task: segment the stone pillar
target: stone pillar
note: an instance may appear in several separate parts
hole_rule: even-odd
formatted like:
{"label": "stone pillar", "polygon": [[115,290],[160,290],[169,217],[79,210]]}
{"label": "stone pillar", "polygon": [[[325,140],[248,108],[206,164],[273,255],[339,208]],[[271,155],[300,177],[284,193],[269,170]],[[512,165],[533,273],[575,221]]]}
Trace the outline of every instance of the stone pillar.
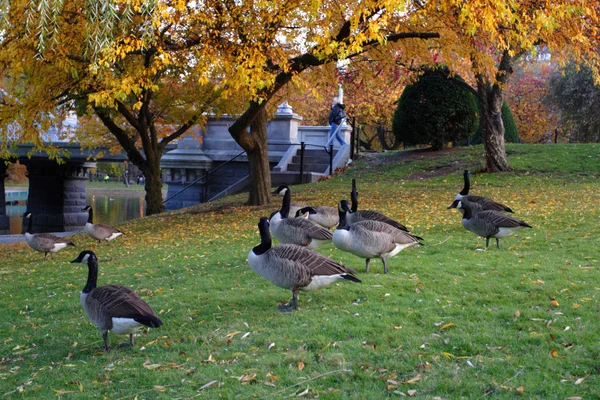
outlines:
{"label": "stone pillar", "polygon": [[5,185],[6,171],[6,166],[4,160],[0,160],[0,235],[10,233],[10,224],[9,219],[6,213]]}
{"label": "stone pillar", "polygon": [[199,182],[191,186],[181,193],[176,194],[185,187],[203,176],[205,172],[209,171],[212,167],[213,162],[205,153],[203,147],[203,137],[200,132],[196,132],[196,135],[186,135],[178,141],[177,148],[166,153],[161,160],[161,167],[166,173],[166,181],[168,188],[167,199],[177,194],[173,199],[167,201],[165,205],[167,210],[173,210],[198,204],[207,200],[204,195],[206,192],[206,184],[203,179]]}
{"label": "stone pillar", "polygon": [[[33,214],[34,232],[68,232],[82,230],[87,220],[87,213],[80,210],[86,206],[85,185],[89,169],[95,167],[96,163],[90,162],[68,162],[60,165],[53,161],[32,159],[24,162],[27,166],[29,181],[29,191],[27,205],[27,210]],[[26,229],[25,223],[22,228]]]}
{"label": "stone pillar", "polygon": [[[279,160],[283,156],[291,144],[298,144],[301,140],[298,133],[298,127],[302,117],[295,113],[290,105],[286,101],[277,107],[276,115],[274,119],[269,122],[267,131],[269,156],[271,160],[275,159]],[[293,146],[299,150],[299,146]]]}

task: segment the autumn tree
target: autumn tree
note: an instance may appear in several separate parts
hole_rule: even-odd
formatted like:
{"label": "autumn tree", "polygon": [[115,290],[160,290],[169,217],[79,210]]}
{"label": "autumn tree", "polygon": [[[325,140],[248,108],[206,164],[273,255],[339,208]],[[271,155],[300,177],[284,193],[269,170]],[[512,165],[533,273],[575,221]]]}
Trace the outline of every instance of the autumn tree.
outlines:
{"label": "autumn tree", "polygon": [[536,143],[553,133],[559,124],[558,111],[545,100],[550,92],[550,78],[556,66],[549,56],[537,58],[523,57],[517,65],[512,79],[507,88],[505,98],[510,106],[518,128],[520,141],[527,143]]}
{"label": "autumn tree", "polygon": [[[39,117],[58,107],[75,107],[97,117],[125,151],[129,159],[146,174],[147,210],[149,215],[163,210],[160,194],[159,163],[164,147],[201,121],[205,112],[240,111],[239,117],[229,129],[233,137],[246,151],[250,162],[250,204],[266,204],[269,200],[270,177],[266,141],[266,104],[277,92],[305,70],[361,54],[368,48],[406,39],[426,39],[439,36],[424,31],[420,25],[413,27],[404,12],[404,4],[393,1],[349,1],[341,4],[336,1],[298,0],[241,2],[211,0],[197,3],[134,0],[130,1],[52,2],[44,0],[34,9],[29,1],[2,2],[4,20],[0,61],[4,73],[10,76],[11,101],[2,105],[2,124],[17,123],[24,131],[19,139],[39,143]],[[27,25],[27,21],[34,21],[37,30]]]}
{"label": "autumn tree", "polygon": [[513,73],[516,60],[524,55],[536,51],[538,45],[544,45],[558,62],[573,57],[590,66],[597,77],[599,61],[598,46],[599,7],[597,1],[546,0],[521,2],[492,0],[459,1],[453,0],[440,0],[436,1],[421,2],[413,16],[414,20],[430,26],[436,26],[441,34],[440,46],[437,50],[445,63],[452,66],[464,65],[464,61],[468,59],[474,78],[479,104],[486,156],[487,171],[504,171],[510,169],[504,146],[503,129],[501,110],[507,85]]}

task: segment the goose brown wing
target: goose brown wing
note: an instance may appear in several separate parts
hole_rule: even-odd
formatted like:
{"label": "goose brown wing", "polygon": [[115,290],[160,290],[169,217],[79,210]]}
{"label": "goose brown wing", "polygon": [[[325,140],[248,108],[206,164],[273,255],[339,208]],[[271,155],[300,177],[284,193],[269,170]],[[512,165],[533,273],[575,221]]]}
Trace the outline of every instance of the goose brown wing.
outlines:
{"label": "goose brown wing", "polygon": [[87,297],[86,302],[92,302],[105,311],[108,316],[120,318],[130,318],[134,319],[140,317],[155,316],[155,314],[149,305],[142,300],[137,294],[128,288],[118,285],[106,285],[92,290]]}
{"label": "goose brown wing", "polygon": [[40,247],[43,251],[49,251],[54,248],[54,245],[60,243],[72,243],[65,239],[52,234],[43,233],[36,235],[37,240]]}
{"label": "goose brown wing", "polygon": [[331,231],[312,221],[304,219],[296,218],[292,219],[288,218],[288,223],[295,227],[303,230],[309,237],[313,239],[324,240],[332,240],[332,233]]}
{"label": "goose brown wing", "polygon": [[305,270],[308,274],[305,278],[311,279],[309,278],[316,275],[334,275],[346,273],[355,274],[355,271],[340,264],[310,249],[304,247],[293,245],[280,245],[273,247],[271,251],[280,259],[286,259],[298,265],[302,265],[299,269]]}
{"label": "goose brown wing", "polygon": [[116,233],[122,233],[120,230],[109,225],[105,224],[95,224],[95,228],[99,231],[108,235],[110,235]]}
{"label": "goose brown wing", "polygon": [[405,231],[409,231],[406,227],[400,223],[379,212],[372,210],[358,210],[357,213],[360,219],[358,220],[369,220],[383,222],[396,228]]}
{"label": "goose brown wing", "polygon": [[524,222],[518,219],[505,214],[498,211],[489,210],[487,211],[483,211],[474,215],[478,219],[483,220],[490,224],[494,225],[495,227],[510,228],[514,227],[523,226]]}
{"label": "goose brown wing", "polygon": [[[508,212],[514,212],[510,208],[503,204],[495,201],[487,197],[483,196],[468,195],[463,197],[466,201],[480,205],[482,210],[492,210]],[[476,212],[475,210],[472,211]]]}

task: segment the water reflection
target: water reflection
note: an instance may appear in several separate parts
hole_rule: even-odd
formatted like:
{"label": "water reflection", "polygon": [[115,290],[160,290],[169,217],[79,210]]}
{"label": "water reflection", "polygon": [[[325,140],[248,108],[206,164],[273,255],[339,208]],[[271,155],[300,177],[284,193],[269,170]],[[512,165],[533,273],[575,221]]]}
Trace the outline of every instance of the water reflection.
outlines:
{"label": "water reflection", "polygon": [[[92,206],[94,213],[94,223],[102,223],[117,226],[122,222],[143,217],[145,210],[145,203],[144,194],[117,195],[111,194],[96,194],[86,193],[86,203]],[[18,205],[7,205],[6,209],[10,222],[10,234],[21,234],[21,228],[22,216],[26,211],[26,205],[22,202]]]}

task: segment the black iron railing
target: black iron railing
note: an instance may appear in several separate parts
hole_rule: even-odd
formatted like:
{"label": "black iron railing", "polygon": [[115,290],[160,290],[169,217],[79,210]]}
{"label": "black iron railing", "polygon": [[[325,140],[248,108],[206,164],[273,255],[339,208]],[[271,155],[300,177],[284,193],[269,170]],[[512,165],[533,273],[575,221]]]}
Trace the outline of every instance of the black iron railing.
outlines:
{"label": "black iron railing", "polygon": [[[324,145],[302,142],[298,143],[276,142],[269,142],[268,145],[279,145],[300,146],[300,169],[299,173],[300,183],[304,183],[304,155],[306,146],[320,147],[324,149],[329,156],[329,175],[333,174],[333,144]],[[173,199],[188,189],[204,180],[203,198],[207,200],[208,188],[208,181],[209,177],[220,169],[229,164],[247,152],[243,151],[222,164],[208,171],[205,171],[203,175],[187,185],[180,190],[163,201],[163,204]]]}

